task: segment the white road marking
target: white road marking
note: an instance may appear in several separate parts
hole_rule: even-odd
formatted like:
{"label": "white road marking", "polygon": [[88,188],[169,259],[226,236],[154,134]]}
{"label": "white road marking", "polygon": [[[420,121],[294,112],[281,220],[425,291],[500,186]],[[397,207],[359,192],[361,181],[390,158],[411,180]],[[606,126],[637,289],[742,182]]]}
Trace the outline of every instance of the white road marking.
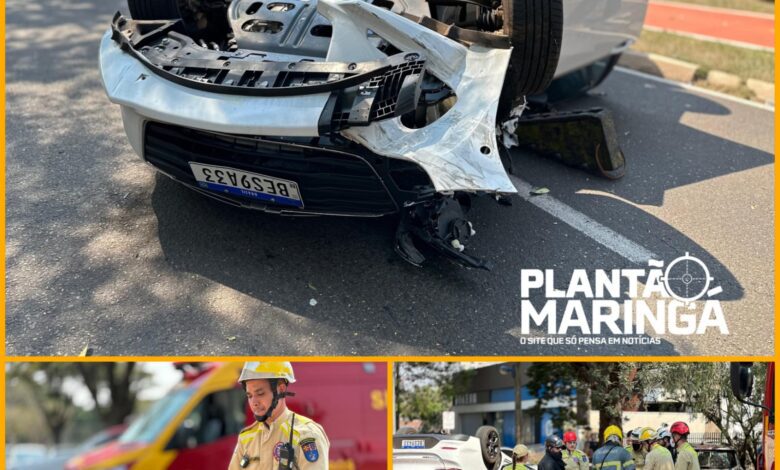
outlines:
{"label": "white road marking", "polygon": [[586,215],[572,208],[548,194],[533,197],[529,192],[534,188],[531,184],[515,176],[510,175],[510,178],[518,192],[519,196],[528,202],[577,230],[600,244],[632,262],[638,264],[645,264],[652,259],[659,259],[656,254],[637,244],[611,229],[597,222]]}
{"label": "white road marking", "polygon": [[726,100],[738,103],[766,111],[775,112],[775,107],[771,104],[764,104],[757,102],[748,100],[697,86],[687,83],[680,82],[633,70],[620,66],[616,66],[614,70],[620,72],[650,80],[682,88],[691,91],[720,98]]}

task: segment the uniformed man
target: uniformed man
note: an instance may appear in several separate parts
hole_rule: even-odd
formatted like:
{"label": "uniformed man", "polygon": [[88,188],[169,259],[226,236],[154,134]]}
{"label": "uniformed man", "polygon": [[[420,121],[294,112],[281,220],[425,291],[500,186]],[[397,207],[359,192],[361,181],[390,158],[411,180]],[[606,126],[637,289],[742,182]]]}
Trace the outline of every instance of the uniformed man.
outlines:
{"label": "uniformed man", "polygon": [[661,444],[670,451],[672,457],[676,462],[676,451],[671,443],[672,437],[668,427],[664,425],[657,430],[658,438]]}
{"label": "uniformed man", "polygon": [[645,470],[674,470],[674,463],[670,452],[661,443],[656,431],[649,427],[643,429],[640,435],[640,441],[647,451],[645,462]]}
{"label": "uniformed man", "polygon": [[513,448],[512,457],[512,463],[504,466],[501,470],[528,470],[526,466],[529,456],[529,451],[527,447],[522,444],[518,444]]}
{"label": "uniformed man", "polygon": [[642,428],[635,428],[628,433],[628,444],[625,448],[629,453],[634,461],[637,470],[643,470],[645,463],[645,459],[646,453],[639,439]]}
{"label": "uniformed man", "polygon": [[566,431],[563,436],[563,441],[566,447],[566,448],[562,453],[562,457],[566,466],[566,470],[589,470],[590,466],[588,457],[585,453],[577,449],[577,440],[576,433],[572,431]]}
{"label": "uniformed man", "polygon": [[592,458],[592,462],[595,470],[635,470],[635,464],[628,451],[622,446],[623,436],[621,429],[615,425],[610,425],[605,430],[603,435],[604,441],[604,445],[595,451]]}
{"label": "uniformed man", "polygon": [[229,466],[229,470],[328,470],[329,441],[322,427],[312,420],[289,410],[286,404],[286,397],[295,395],[288,391],[288,386],[296,381],[290,362],[246,362],[238,380],[245,390],[249,406],[257,422],[241,430],[237,444]]}
{"label": "uniformed man", "polygon": [[700,467],[697,453],[693,448],[691,444],[687,442],[687,438],[690,432],[688,425],[686,423],[677,421],[670,426],[670,432],[672,436],[672,440],[676,450],[675,470],[700,470]]}

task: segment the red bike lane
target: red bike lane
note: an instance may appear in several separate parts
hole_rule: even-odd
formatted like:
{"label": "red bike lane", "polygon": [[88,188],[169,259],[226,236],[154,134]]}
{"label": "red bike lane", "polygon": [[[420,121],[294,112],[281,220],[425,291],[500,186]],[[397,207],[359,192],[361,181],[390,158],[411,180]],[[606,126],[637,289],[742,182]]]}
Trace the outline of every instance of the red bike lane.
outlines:
{"label": "red bike lane", "polygon": [[775,41],[774,36],[775,25],[773,15],[710,7],[669,2],[650,1],[645,21],[645,26],[658,29],[689,34],[773,49]]}

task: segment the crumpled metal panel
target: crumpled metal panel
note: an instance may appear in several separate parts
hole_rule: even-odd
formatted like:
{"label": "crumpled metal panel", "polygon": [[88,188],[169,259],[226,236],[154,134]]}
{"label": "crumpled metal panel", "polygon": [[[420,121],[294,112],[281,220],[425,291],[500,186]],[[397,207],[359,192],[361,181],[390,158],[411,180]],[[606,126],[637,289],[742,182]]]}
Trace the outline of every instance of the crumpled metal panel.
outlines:
{"label": "crumpled metal panel", "polygon": [[379,58],[381,53],[362,39],[369,29],[404,52],[420,52],[427,58],[426,69],[456,91],[457,102],[444,116],[423,128],[411,129],[404,126],[398,118],[344,130],[343,135],[384,156],[414,161],[425,169],[438,192],[477,191],[517,193],[500,160],[496,135],[496,112],[511,49],[490,49],[475,45],[468,48],[435,32],[393,13],[357,0],[320,0],[318,4],[321,13],[333,23],[335,29],[327,60],[369,60]]}
{"label": "crumpled metal panel", "polygon": [[268,97],[251,97],[208,92],[176,84],[157,75],[145,67],[142,63],[123,51],[112,39],[110,30],[102,39],[99,59],[102,78],[107,95],[112,102],[132,108],[135,112],[148,118],[174,124],[219,132],[276,136],[318,136],[318,119],[331,93],[326,93],[298,96]]}
{"label": "crumpled metal panel", "polygon": [[[326,61],[358,62],[386,57],[367,36],[369,29],[404,52],[421,52],[427,59],[425,67],[457,93],[457,103],[441,118],[421,129],[408,129],[396,118],[340,131],[344,136],[365,146],[377,154],[418,163],[428,174],[438,192],[447,193],[457,191],[516,192],[501,162],[496,139],[496,110],[511,50],[487,48],[475,45],[468,48],[397,14],[359,0],[319,0],[316,9],[333,23],[333,33]],[[150,72],[143,64],[124,52],[111,40],[109,31],[103,38],[100,51],[100,65],[104,86],[111,101],[134,110],[124,114],[212,131],[270,136],[317,136],[320,117],[329,93],[300,96],[270,97],[251,97],[205,92],[173,83]]]}

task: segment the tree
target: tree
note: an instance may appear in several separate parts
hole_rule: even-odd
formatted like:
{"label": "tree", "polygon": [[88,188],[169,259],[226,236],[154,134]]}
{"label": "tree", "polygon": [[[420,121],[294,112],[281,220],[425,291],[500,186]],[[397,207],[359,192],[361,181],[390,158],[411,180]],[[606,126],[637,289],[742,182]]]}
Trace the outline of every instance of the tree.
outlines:
{"label": "tree", "polygon": [[[694,412],[700,413],[709,421],[717,426],[726,442],[737,451],[737,456],[744,469],[748,461],[756,468],[757,464],[756,446],[761,442],[762,409],[739,402],[732,393],[730,387],[729,365],[725,363],[661,363],[656,365],[646,379],[649,385],[654,385],[664,390],[667,397],[683,404]],[[766,377],[767,363],[754,363],[755,382],[754,386],[755,394],[763,395]],[[762,402],[763,397],[759,396],[752,399],[757,402]]]}
{"label": "tree", "polygon": [[569,407],[566,407],[552,419],[558,428],[565,422],[582,419],[582,414],[572,412],[571,407],[576,408],[576,399],[573,392],[579,394],[589,392],[592,409],[599,410],[599,436],[603,435],[603,431],[608,426],[614,424],[622,427],[622,411],[637,410],[643,398],[642,372],[646,365],[629,362],[611,362],[595,363],[576,362],[534,363],[528,370],[529,382],[527,386],[531,393],[540,397],[532,412],[538,415],[542,413],[542,407],[552,399],[564,399],[569,401]]}
{"label": "tree", "polygon": [[71,394],[66,390],[66,382],[73,377],[73,371],[72,364],[66,363],[14,363],[9,364],[8,383],[12,386],[23,388],[44,418],[43,421],[48,428],[53,444],[61,443],[63,432],[67,423],[76,414],[76,407],[73,403]]}
{"label": "tree", "polygon": [[103,425],[107,426],[120,423],[133,412],[139,387],[143,385],[149,375],[138,370],[135,363],[108,363],[91,362],[87,363],[12,363],[8,365],[7,380],[9,385],[24,387],[28,392],[32,401],[44,417],[53,442],[57,444],[61,443],[65,426],[78,411],[73,398],[82,384],[88,390],[94,402],[95,409]]}
{"label": "tree", "polygon": [[423,427],[421,431],[430,432],[441,430],[441,413],[451,408],[454,397],[462,391],[472,374],[468,371],[461,372],[462,367],[460,363],[452,362],[400,362],[395,364],[395,394],[397,407],[396,412],[396,425],[401,416],[412,419],[422,419]]}
{"label": "tree", "polygon": [[[75,363],[85,386],[89,391],[95,403],[103,424],[107,426],[120,423],[133,412],[136,402],[137,388],[132,385],[141,379],[136,370],[136,363],[129,362],[121,363],[109,362],[105,363]],[[100,396],[103,390],[107,390],[110,399],[105,403],[101,404]]]}

